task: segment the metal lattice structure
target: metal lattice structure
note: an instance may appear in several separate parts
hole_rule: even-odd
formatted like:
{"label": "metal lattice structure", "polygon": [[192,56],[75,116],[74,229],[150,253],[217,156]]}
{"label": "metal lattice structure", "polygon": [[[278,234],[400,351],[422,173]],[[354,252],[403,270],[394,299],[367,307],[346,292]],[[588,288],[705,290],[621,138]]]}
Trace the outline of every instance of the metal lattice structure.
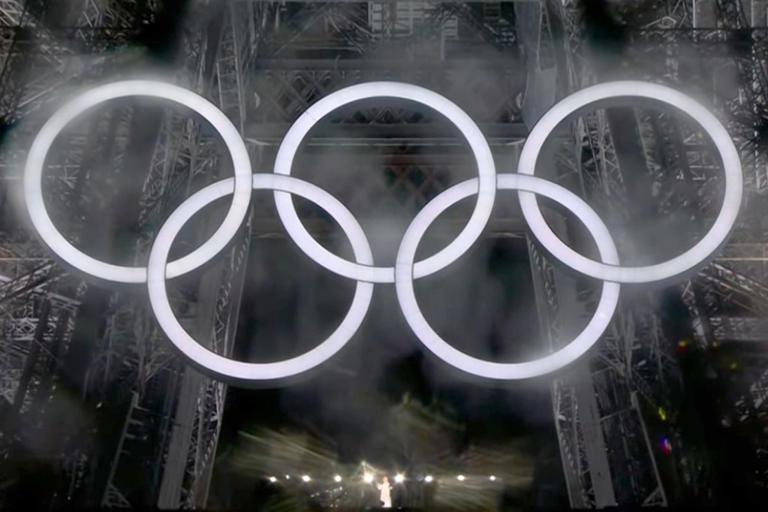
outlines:
{"label": "metal lattice structure", "polygon": [[[761,216],[760,198],[764,196],[764,151],[757,138],[765,105],[764,64],[760,53],[765,32],[765,4],[761,2],[657,2],[643,9],[640,20],[635,5],[616,6],[613,16],[623,22],[631,42],[621,57],[586,56],[583,11],[579,3],[550,4],[559,11],[566,38],[565,66],[571,87],[578,88],[605,78],[589,64],[601,58],[620,66],[622,57],[633,63],[632,71],[622,71],[621,77],[645,79],[694,88],[720,110],[737,142],[745,165],[747,206],[742,221],[732,239],[719,256],[682,287],[682,298],[691,315],[693,333],[700,347],[716,347],[727,339],[754,340],[766,337],[756,317],[763,314],[764,263],[760,250],[763,231],[755,216]],[[638,446],[647,445],[632,457],[639,465],[628,471],[634,488],[643,494],[620,497],[611,493],[610,482],[625,480],[615,474],[629,459],[610,459],[610,475],[601,466],[602,488],[592,474],[594,455],[590,461],[589,447],[601,439],[587,434],[592,405],[588,399],[580,403],[574,388],[555,387],[556,417],[569,420],[558,424],[566,474],[572,506],[603,506],[615,503],[666,504],[666,498],[642,415],[664,410],[664,421],[673,402],[667,390],[680,385],[680,375],[675,362],[674,343],[665,333],[652,296],[643,304],[635,298],[631,307],[625,305],[602,342],[592,376],[600,411],[623,402],[635,419],[627,422],[607,416],[598,420],[607,438],[627,431],[642,432]],[[640,153],[654,191],[664,192],[651,199],[662,216],[681,209],[693,218],[709,219],[719,203],[720,165],[700,133],[669,114],[636,109],[634,121],[601,112],[583,115],[575,124],[576,153],[582,155],[580,173],[566,167],[561,174],[579,176],[582,189],[619,227],[626,218],[627,190],[622,154],[631,156],[630,148],[617,146],[611,135],[612,129],[624,133],[636,131],[641,145],[634,154]],[[717,74],[706,70],[681,69],[694,50],[707,53],[698,62],[707,62],[714,52],[717,70],[736,69],[739,89],[718,89]],[[682,476],[696,494],[698,462],[683,454],[679,460]],[[741,415],[755,414],[764,401],[759,398],[761,377],[737,403],[753,411]],[[676,445],[686,446],[672,423],[667,430]],[[731,51],[734,39],[743,45],[739,51]],[[578,406],[586,407],[586,419],[578,415]],[[721,317],[724,311],[737,316]],[[642,467],[645,456],[651,465]],[[648,483],[637,485],[644,477]]]}
{"label": "metal lattice structure", "polygon": [[[344,86],[368,80],[402,80],[428,87],[460,102],[484,131],[501,166],[515,164],[517,147],[534,121],[560,96],[606,78],[593,63],[582,3],[574,0],[535,2],[263,2],[236,0],[222,4],[200,0],[186,5],[171,80],[209,98],[231,119],[247,143],[255,171],[270,164],[286,129],[312,102]],[[98,426],[117,416],[120,424],[60,441],[65,476],[53,500],[85,506],[195,508],[206,506],[228,387],[188,367],[172,352],[140,295],[86,284],[53,260],[39,243],[0,218],[0,412],[3,418],[0,456],[6,459],[25,445],[25,430],[6,425],[50,425],[62,385],[77,395]],[[763,134],[768,119],[767,36],[765,3],[683,0],[650,2],[642,20],[625,20],[631,32],[633,57],[640,63],[663,54],[663,66],[652,73],[637,65],[636,77],[677,85],[687,83],[692,72],[680,69],[690,47],[715,54],[717,66],[735,71],[740,87],[726,94],[716,83],[700,87],[726,120],[742,154],[747,180],[747,211],[741,226],[719,256],[680,288],[697,346],[765,340],[763,316],[768,310],[764,210],[756,207],[768,190]],[[648,291],[625,301],[592,356],[553,382],[552,394],[554,418],[570,504],[577,509],[617,505],[668,505],[670,500],[657,464],[658,448],[652,438],[662,429],[680,450],[675,460],[687,485],[696,487],[697,469],[675,424],[675,393],[681,380],[673,351],[678,342],[666,332],[657,296]],[[142,45],[143,29],[169,17],[161,2],[78,1],[58,11],[43,1],[0,0],[0,113],[10,141],[0,150],[1,185],[18,186],[26,121],[44,113],[71,88],[141,69],[147,58],[130,45]],[[628,206],[639,199],[653,204],[659,216],[681,211],[704,219],[718,208],[719,162],[700,133],[672,114],[636,108],[623,117],[599,109],[574,119],[553,160],[556,180],[583,195],[619,234],[633,215]],[[183,112],[126,107],[113,110],[66,134],[66,149],[51,155],[45,184],[60,205],[98,213],[99,188],[132,164],[142,167],[135,226],[140,238],[130,250],[135,265],[145,263],[153,236],[170,211],[197,188],[229,173],[216,139]],[[417,209],[446,187],[452,172],[466,163],[462,142],[444,128],[439,117],[400,106],[364,107],[331,115],[322,134],[311,134],[306,147],[310,157],[329,147],[351,148],[375,159],[385,177],[377,188],[345,197],[352,210],[361,206]],[[218,354],[232,355],[251,235],[271,236],[281,232],[274,215],[256,201],[234,244],[195,282],[170,288],[171,302],[185,327]],[[542,328],[552,349],[564,343],[596,303],[595,289],[558,270],[532,241],[528,244]],[[740,422],[766,417],[768,374],[760,370],[735,403]],[[143,157],[132,157],[131,145],[141,122],[152,126],[153,151]],[[87,355],[88,367],[77,383],[66,381],[69,353]],[[585,244],[565,218],[556,217],[556,231],[576,246]],[[519,222],[504,218],[491,220],[491,233],[519,231]],[[315,211],[307,211],[307,224],[316,233],[328,232],[327,220]],[[74,240],[90,236],[81,219],[65,227]],[[638,178],[652,185],[653,197],[634,197]],[[638,143],[630,146],[617,134],[638,133]],[[618,247],[631,249],[631,236],[619,236]],[[0,207],[11,212],[10,195],[4,192]],[[94,172],[104,159],[112,163],[104,174]],[[95,443],[111,447],[105,454],[93,448]],[[722,50],[736,41],[740,52]],[[630,171],[630,159],[643,163]]]}
{"label": "metal lattice structure", "polygon": [[[3,396],[19,414],[45,412],[43,401],[57,380],[44,377],[71,336],[83,294],[92,293],[104,322],[96,341],[87,345],[90,363],[79,387],[85,407],[104,417],[123,417],[119,426],[101,436],[100,443],[111,443],[115,450],[100,454],[86,436],[68,440],[64,448],[66,483],[57,494],[59,500],[93,506],[120,507],[155,505],[170,508],[196,508],[206,503],[227,387],[186,367],[172,354],[143,302],[130,294],[87,288],[51,261],[33,240],[4,243],[2,297],[14,306],[3,326],[8,335],[3,344]],[[233,2],[222,9],[202,1],[190,4],[183,29],[181,64],[169,79],[212,99],[232,120],[248,142],[255,168],[268,159],[288,125],[314,100],[339,87],[364,80],[394,76],[386,62],[338,67],[325,48],[307,60],[294,57],[298,49],[317,44],[317,26],[338,51],[360,54],[396,42],[412,49],[427,40],[443,58],[458,44],[459,18],[483,40],[514,48],[514,31],[499,9],[478,12],[461,5],[424,5],[414,8],[377,3],[371,8],[344,4]],[[121,74],[120,66],[141,64],[142,58],[129,50],[105,60],[98,52],[113,50],[141,35],[142,27],[163,17],[162,4],[147,3],[142,11],[134,4],[87,0],[68,11],[66,29],[49,29],[45,19],[55,14],[44,5],[4,2],[1,10],[4,24],[3,111],[7,128],[52,105],[73,78],[80,83]],[[132,135],[139,118],[157,126],[154,150],[145,161],[147,171],[138,195],[137,231],[141,234],[133,250],[133,264],[145,262],[153,234],[169,211],[200,184],[225,174],[215,139],[180,112],[168,109],[160,115],[128,107],[67,136],[67,151],[52,156],[47,180],[62,206],[82,205],[100,185],[92,182],[93,152],[112,155],[114,173],[127,164]],[[199,285],[172,290],[172,300],[185,326],[221,354],[231,354],[253,218],[268,232],[278,230],[276,222],[253,215],[230,251],[206,275]],[[373,145],[402,130],[410,140],[421,140],[435,125],[428,120],[417,120],[403,110],[383,108],[356,112],[337,121],[339,129],[318,144],[341,144],[362,127],[362,140]],[[499,66],[500,80],[483,96],[503,100],[503,104],[478,104],[479,115],[500,147],[522,136],[516,97],[502,90],[517,90],[511,65]],[[389,184],[381,196],[397,205],[411,188],[415,174],[427,177],[434,171],[408,162],[409,154],[388,163]],[[396,78],[445,87],[457,76],[405,69],[395,71]],[[17,183],[23,154],[14,143],[3,150],[3,179]],[[444,180],[428,178],[416,190],[416,203],[423,203],[444,188]],[[76,222],[66,228],[76,237],[84,227]],[[20,349],[32,339],[32,349]],[[276,31],[279,22],[287,29]]]}

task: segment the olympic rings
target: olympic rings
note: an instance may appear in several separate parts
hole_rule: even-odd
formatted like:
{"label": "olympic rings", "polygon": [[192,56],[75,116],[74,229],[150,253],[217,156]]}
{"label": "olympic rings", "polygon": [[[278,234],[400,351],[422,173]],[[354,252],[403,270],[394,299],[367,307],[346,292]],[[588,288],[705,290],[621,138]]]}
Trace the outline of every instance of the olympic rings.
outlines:
{"label": "olympic rings", "polygon": [[[25,197],[33,225],[53,252],[78,269],[107,281],[140,283],[146,280],[150,302],[158,323],[173,344],[194,363],[221,377],[243,380],[270,380],[293,376],[320,365],[341,349],[353,336],[364,319],[372,297],[373,283],[395,283],[398,300],[406,321],[422,343],[439,358],[465,372],[493,379],[521,379],[550,373],[573,362],[595,344],[608,325],[616,309],[621,283],[653,282],[685,273],[711,255],[724,241],[733,226],[741,204],[743,179],[739,156],[725,129],[708,110],[684,94],[660,85],[634,81],[603,83],[574,93],[553,106],[534,127],[524,145],[516,173],[496,175],[491,149],[476,124],[458,106],[436,93],[413,85],[391,82],[373,82],[346,87],[316,102],[291,126],[280,145],[272,174],[252,174],[245,146],[233,125],[216,107],[194,93],[168,84],[144,81],[124,81],[98,87],[84,93],[63,106],[44,126],[33,142],[25,168]],[[235,177],[209,185],[186,200],[161,227],[152,245],[147,268],[116,266],[91,258],[69,244],[53,225],[42,201],[41,179],[46,156],[54,140],[66,124],[86,110],[108,99],[137,95],[164,98],[189,107],[201,114],[221,134],[233,160]],[[621,267],[615,245],[603,221],[582,199],[557,184],[533,176],[538,155],[545,140],[561,121],[600,100],[632,96],[658,100],[680,108],[705,129],[720,152],[725,172],[724,205],[706,236],[686,252],[663,263],[642,267]],[[229,359],[204,348],[185,331],[171,311],[164,280],[189,272],[211,259],[234,236],[247,211],[252,188],[273,190],[278,214],[289,236],[305,254],[317,263],[339,275],[358,281],[350,309],[337,329],[315,348],[295,358],[269,363],[246,363]],[[497,189],[517,189],[522,211],[536,239],[555,257],[575,270],[603,281],[601,296],[593,317],[570,343],[550,355],[524,363],[496,363],[475,358],[456,350],[434,332],[419,309],[413,287],[413,280],[436,272],[458,259],[479,237],[490,216]],[[316,122],[333,110],[356,100],[377,97],[394,97],[416,101],[437,110],[458,127],[468,143],[478,166],[478,176],[447,189],[427,204],[414,218],[401,241],[394,267],[375,267],[367,238],[354,216],[336,199],[317,186],[290,176],[292,163],[301,142]],[[166,264],[172,241],[191,216],[216,199],[233,193],[233,199],[227,216],[212,237],[189,255]],[[346,260],[321,247],[304,228],[293,206],[292,194],[298,194],[326,210],[339,224],[352,244],[355,261]],[[541,194],[565,206],[587,227],[597,246],[602,263],[585,257],[565,245],[549,227],[539,209],[535,194]],[[433,221],[452,204],[475,193],[478,197],[472,215],[460,234],[442,250],[420,262],[413,262],[419,241]]]}

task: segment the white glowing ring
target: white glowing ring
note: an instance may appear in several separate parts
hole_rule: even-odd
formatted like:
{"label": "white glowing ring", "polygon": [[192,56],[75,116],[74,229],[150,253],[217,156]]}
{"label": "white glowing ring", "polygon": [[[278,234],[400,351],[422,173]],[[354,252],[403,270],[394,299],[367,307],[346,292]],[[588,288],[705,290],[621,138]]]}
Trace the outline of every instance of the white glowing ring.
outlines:
{"label": "white glowing ring", "polygon": [[[642,82],[612,82],[590,87],[568,96],[543,115],[524,143],[517,174],[497,175],[489,145],[474,122],[456,105],[434,92],[413,85],[390,82],[374,82],[352,86],[325,97],[308,109],[290,128],[278,150],[274,173],[252,175],[246,148],[234,126],[218,108],[192,92],[163,82],[125,81],[102,86],[83,93],[56,112],[36,136],[26,161],[24,190],[31,219],[44,242],[65,261],[84,272],[108,281],[147,282],[150,302],[159,324],[172,343],[195,363],[217,375],[238,380],[270,380],[297,375],[323,363],[343,347],[355,333],[368,310],[375,282],[395,282],[398,301],[409,325],[426,347],[446,362],[466,372],[494,379],[522,379],[553,372],[580,357],[598,340],[609,323],[617,305],[620,282],[650,282],[668,278],[693,268],[716,250],[732,229],[741,203],[743,180],[739,156],[726,130],[708,110],[680,92],[658,85]],[[46,156],[59,132],[74,118],[103,101],[126,96],[149,96],[167,99],[193,109],[211,123],[221,135],[232,157],[235,177],[208,186],[185,201],[161,227],[152,246],[147,268],[116,266],[89,257],[69,244],[53,225],[42,200],[41,183]],[[538,155],[547,137],[561,121],[600,100],[624,97],[639,97],[668,103],[686,112],[707,131],[721,154],[725,175],[724,205],[706,236],[686,252],[663,263],[642,267],[622,267],[611,236],[600,218],[582,199],[560,186],[533,176]],[[305,354],[274,363],[249,363],[234,361],[206,349],[185,332],[170,308],[164,281],[198,267],[217,254],[234,236],[247,211],[252,188],[273,190],[279,215],[289,235],[304,253],[327,269],[358,281],[352,303],[340,325],[327,339]],[[577,337],[558,351],[533,361],[508,364],[483,361],[456,350],[438,336],[423,317],[415,298],[412,280],[434,273],[459,258],[480,235],[490,216],[497,189],[517,189],[524,216],[541,244],[568,267],[603,281],[600,300],[592,318]],[[326,114],[349,102],[376,97],[396,97],[419,102],[438,111],[457,126],[469,143],[478,167],[478,177],[449,188],[427,204],[408,227],[399,248],[394,267],[375,267],[366,235],[354,217],[340,202],[318,187],[289,176],[298,146],[314,124]],[[294,208],[291,194],[297,194],[318,204],[336,220],[350,239],[356,261],[348,261],[331,253],[315,241],[301,223]],[[185,223],[197,212],[211,202],[230,193],[234,197],[226,217],[213,236],[191,254],[166,264],[173,240]],[[596,242],[602,263],[588,259],[569,248],[552,232],[540,212],[535,194],[541,194],[562,204],[583,222]],[[435,255],[414,264],[419,240],[439,214],[458,201],[473,194],[478,195],[474,211],[460,235]]]}
{"label": "white glowing ring", "polygon": [[625,283],[640,283],[658,281],[678,275],[691,269],[713,254],[725,240],[734,225],[741,204],[743,183],[741,163],[736,149],[727,131],[713,114],[693,99],[678,91],[661,85],[637,81],[617,81],[598,84],[573,93],[562,100],[545,113],[533,128],[524,144],[518,164],[518,173],[533,175],[539,153],[546,139],[559,123],[569,116],[593,103],[610,98],[629,97],[641,97],[666,103],[683,111],[699,124],[708,133],[718,150],[722,159],[725,178],[725,190],[722,208],[712,226],[705,236],[689,250],[664,262],[648,266],[626,267],[597,262],[581,255],[566,245],[554,235],[541,214],[535,195],[524,191],[518,191],[522,212],[532,232],[552,255],[581,273],[602,280]]}
{"label": "white glowing ring", "polygon": [[[194,340],[183,328],[171,309],[167,295],[165,270],[167,258],[174,239],[183,226],[194,214],[213,201],[233,193],[233,179],[229,178],[206,187],[193,195],[177,208],[160,229],[151,248],[147,270],[147,281],[150,303],[160,326],[173,344],[190,360],[220,376],[241,380],[273,380],[296,375],[321,364],[341,349],[356,332],[365,316],[372,296],[373,284],[358,281],[350,308],[340,325],[327,339],[313,349],[299,356],[282,361],[267,363],[249,363],[233,360],[217,354],[207,349]],[[372,254],[366,236],[354,217],[341,203],[328,193],[316,186],[293,177],[270,174],[253,174],[251,186],[255,189],[281,190],[291,194],[297,194],[319,205],[337,221],[350,241],[356,261],[366,265],[373,265]]]}
{"label": "white glowing ring", "polygon": [[[439,112],[455,125],[466,139],[475,158],[478,170],[479,191],[475,207],[467,223],[456,239],[434,255],[415,264],[414,275],[418,278],[434,273],[458,259],[480,236],[490,216],[495,198],[495,167],[493,157],[487,141],[475,122],[453,102],[435,92],[414,85],[396,82],[370,82],[343,88],[321,99],[305,111],[290,128],[282,140],[275,160],[274,173],[290,175],[293,160],[301,142],[312,127],[327,114],[346,104],[368,98],[385,97],[406,99],[423,104]],[[394,283],[394,267],[365,267],[343,259],[324,248],[311,236],[299,220],[290,194],[276,191],[274,195],[278,214],[289,235],[302,250],[319,264],[342,276],[357,280],[378,283]]]}
{"label": "white glowing ring", "polygon": [[[397,254],[395,272],[397,297],[402,311],[410,327],[423,344],[438,357],[449,364],[468,373],[492,379],[522,379],[543,375],[557,370],[572,362],[585,353],[600,337],[610,322],[617,306],[620,287],[618,283],[603,281],[600,299],[594,315],[585,328],[569,343],[555,352],[539,359],[521,363],[496,363],[472,357],[451,346],[436,333],[425,319],[418,305],[413,288],[413,264],[417,247],[423,235],[437,216],[458,201],[477,192],[477,178],[453,186],[440,194],[427,204],[416,216],[406,231]],[[552,182],[531,176],[516,174],[498,174],[496,186],[500,189],[518,189],[545,196],[565,206],[586,226],[596,243],[601,259],[610,264],[618,264],[617,250],[607,228],[593,209],[580,198],[566,189]]]}
{"label": "white glowing ring", "polygon": [[206,242],[189,254],[168,264],[168,277],[173,278],[197,268],[215,256],[233,237],[247,212],[250,196],[251,164],[245,145],[235,127],[221,110],[194,92],[167,83],[141,80],[133,80],[107,84],[86,91],[64,105],[46,122],[31,145],[27,158],[24,177],[24,191],[27,208],[33,224],[46,245],[67,263],[84,272],[105,280],[129,283],[140,283],[146,281],[146,268],[113,265],[93,258],[78,250],[64,238],[54,225],[48,213],[43,200],[41,183],[45,160],[53,142],[66,125],[85,111],[103,102],[113,99],[131,96],[146,96],[166,99],[191,109],[206,119],[221,136],[231,155],[234,171],[234,192],[231,206],[220,226]]}

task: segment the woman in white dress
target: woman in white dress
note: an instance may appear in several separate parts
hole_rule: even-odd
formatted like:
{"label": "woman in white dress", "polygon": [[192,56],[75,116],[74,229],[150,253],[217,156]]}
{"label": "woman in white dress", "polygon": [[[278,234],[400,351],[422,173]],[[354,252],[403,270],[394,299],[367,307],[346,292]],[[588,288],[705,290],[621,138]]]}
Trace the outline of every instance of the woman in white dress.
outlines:
{"label": "woman in white dress", "polygon": [[377,487],[380,492],[380,502],[382,502],[382,508],[392,508],[391,491],[391,487],[387,476],[383,476],[382,483],[377,485]]}

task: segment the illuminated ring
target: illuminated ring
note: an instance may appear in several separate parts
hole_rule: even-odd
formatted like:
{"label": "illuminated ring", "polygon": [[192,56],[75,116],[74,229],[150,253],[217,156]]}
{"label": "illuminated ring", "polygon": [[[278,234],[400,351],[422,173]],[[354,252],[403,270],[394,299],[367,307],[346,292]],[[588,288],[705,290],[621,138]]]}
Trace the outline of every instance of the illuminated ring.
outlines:
{"label": "illuminated ring", "polygon": [[[373,284],[358,281],[350,308],[340,325],[328,338],[315,348],[297,357],[272,363],[249,363],[233,360],[214,353],[196,342],[183,328],[171,309],[167,294],[165,271],[167,258],[174,239],[187,221],[210,202],[233,193],[233,179],[229,178],[208,186],[193,195],[177,208],[160,229],[151,248],[147,270],[147,283],[150,302],[157,321],[171,342],[190,360],[220,376],[241,380],[273,380],[296,375],[321,364],[341,349],[355,333],[365,316],[372,296]],[[336,220],[350,240],[356,261],[366,265],[373,265],[371,250],[364,232],[353,216],[341,203],[328,193],[316,186],[293,177],[262,173],[252,175],[252,188],[281,190],[291,194],[297,194],[319,205]]]}
{"label": "illuminated ring", "polygon": [[[539,359],[521,363],[496,363],[472,357],[451,346],[436,333],[425,319],[418,305],[413,288],[413,264],[417,247],[423,235],[434,220],[445,210],[460,200],[477,192],[477,179],[472,179],[458,184],[441,193],[426,205],[416,216],[406,231],[397,254],[395,270],[397,296],[402,311],[410,327],[423,344],[438,357],[449,364],[468,373],[492,379],[522,379],[543,375],[562,368],[582,355],[596,343],[612,319],[618,302],[620,284],[611,282],[603,282],[600,299],[595,313],[585,328],[569,343],[555,352]],[[550,198],[569,209],[588,229],[596,243],[601,259],[610,264],[618,264],[618,254],[614,243],[607,228],[598,215],[580,198],[566,189],[552,182],[531,176],[516,174],[498,174],[497,179],[499,189],[513,189],[524,190]]]}
{"label": "illuminated ring", "polygon": [[[327,114],[349,103],[368,98],[385,97],[406,99],[423,104],[439,112],[455,125],[466,139],[477,163],[479,188],[477,201],[469,220],[456,239],[434,255],[415,264],[414,275],[418,278],[434,273],[456,260],[479,238],[490,216],[494,202],[496,187],[494,160],[486,139],[474,121],[454,103],[433,91],[414,85],[396,82],[370,82],[344,88],[321,99],[306,110],[289,129],[281,143],[276,157],[274,172],[278,174],[290,175],[293,160],[301,142],[312,127]],[[321,246],[309,233],[298,218],[291,195],[277,190],[274,194],[278,214],[291,238],[310,257],[328,269],[342,276],[357,280],[378,283],[390,283],[395,281],[394,267],[376,267],[360,265],[341,258]]]}
{"label": "illuminated ring", "polygon": [[200,96],[189,90],[162,82],[136,80],[110,83],[86,91],[64,105],[46,122],[31,145],[26,162],[24,178],[24,191],[27,208],[33,224],[44,242],[55,253],[70,265],[86,273],[105,280],[128,283],[140,283],[146,280],[146,268],[113,265],[88,256],[69,243],[53,224],[44,203],[42,193],[42,175],[46,157],[55,139],[67,124],[87,110],[105,101],[130,96],[146,96],[166,99],[191,109],[206,119],[221,136],[231,156],[234,170],[234,191],[232,203],[226,216],[212,237],[191,253],[175,261],[168,263],[168,277],[173,278],[197,268],[214,257],[233,237],[247,212],[251,193],[251,166],[247,151],[238,131],[222,111]]}
{"label": "illuminated ring", "polygon": [[533,175],[540,150],[546,139],[559,123],[572,114],[600,100],[622,97],[642,97],[666,103],[685,112],[707,132],[717,148],[723,161],[725,180],[725,190],[722,208],[710,230],[696,245],[681,254],[664,262],[648,266],[626,267],[598,262],[585,257],[570,248],[554,235],[541,214],[535,195],[525,191],[518,191],[522,212],[533,234],[552,255],[581,273],[602,280],[625,283],[641,283],[663,280],[688,271],[712,255],[724,241],[733,227],[741,204],[743,181],[741,163],[736,149],[729,135],[717,118],[704,107],[683,93],[661,85],[637,81],[618,81],[598,84],[573,93],[562,100],[545,113],[531,131],[523,146],[518,166],[518,173]]}

